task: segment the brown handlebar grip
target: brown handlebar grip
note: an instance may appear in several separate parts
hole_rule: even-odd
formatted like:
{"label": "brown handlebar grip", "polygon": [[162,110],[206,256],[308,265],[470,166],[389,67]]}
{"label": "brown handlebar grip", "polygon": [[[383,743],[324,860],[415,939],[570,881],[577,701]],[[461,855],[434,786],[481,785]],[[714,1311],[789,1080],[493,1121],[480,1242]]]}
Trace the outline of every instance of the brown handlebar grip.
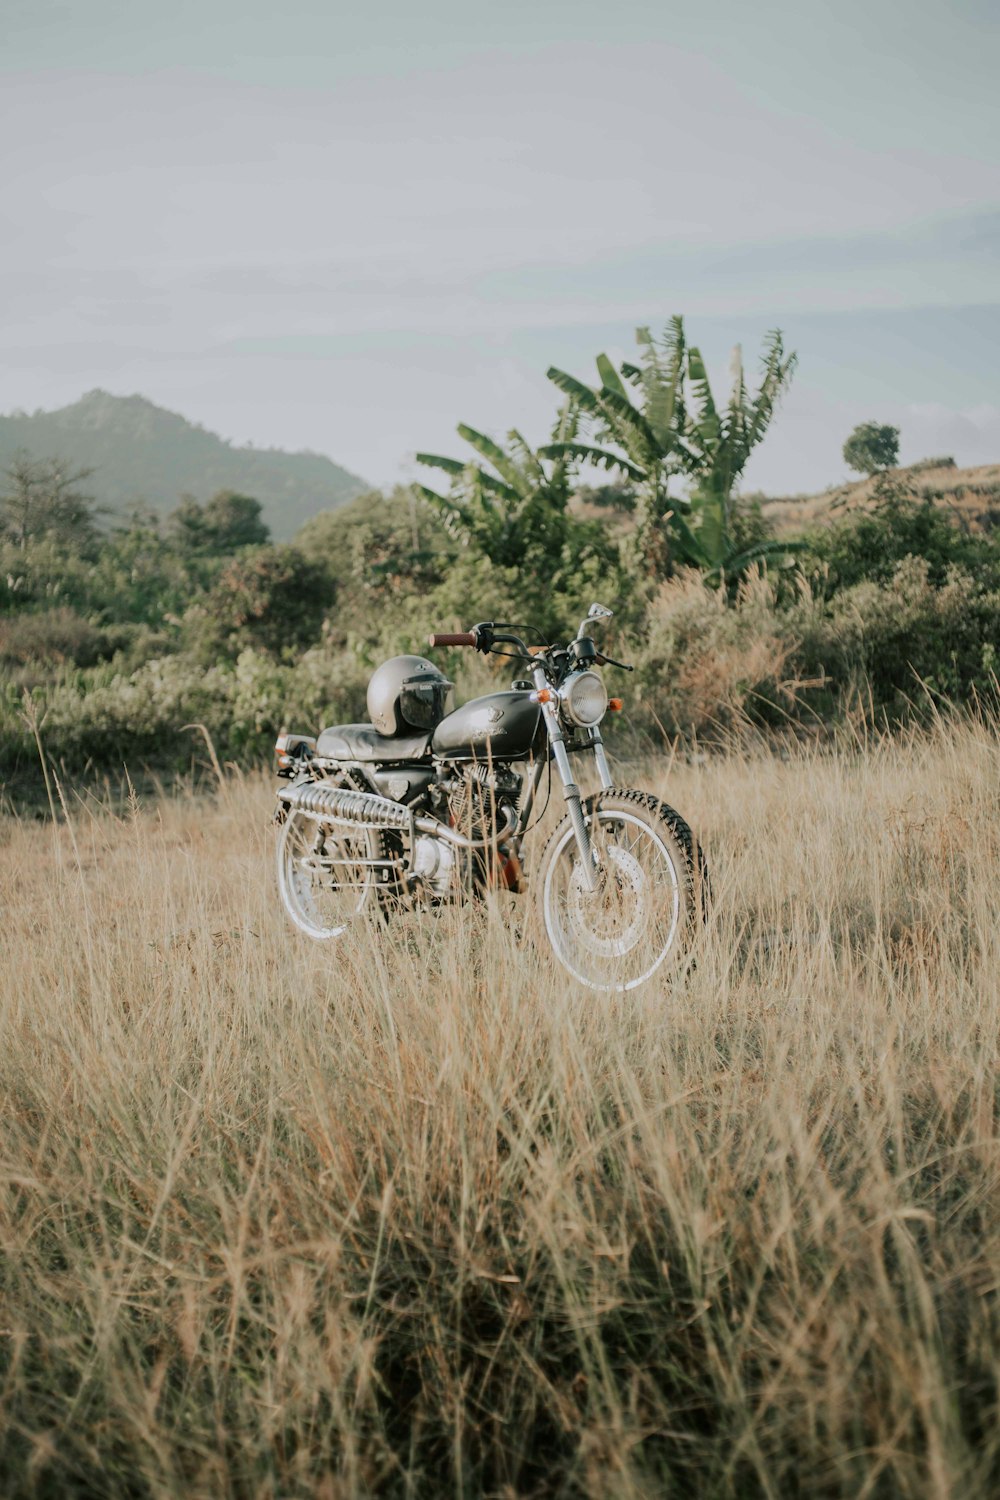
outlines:
{"label": "brown handlebar grip", "polygon": [[477,635],[472,632],[461,632],[459,633],[439,633],[431,634],[428,638],[428,644],[432,647],[462,646],[475,647],[477,643]]}

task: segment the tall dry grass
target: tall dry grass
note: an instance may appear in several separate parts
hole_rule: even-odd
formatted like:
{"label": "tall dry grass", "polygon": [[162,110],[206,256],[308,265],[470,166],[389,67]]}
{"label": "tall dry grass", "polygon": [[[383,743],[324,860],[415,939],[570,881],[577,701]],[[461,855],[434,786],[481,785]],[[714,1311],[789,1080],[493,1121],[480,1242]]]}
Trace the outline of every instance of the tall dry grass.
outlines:
{"label": "tall dry grass", "polygon": [[920,738],[782,758],[763,752],[643,773],[700,829],[713,867],[715,906],[693,971],[628,1000],[600,1000],[567,981],[546,955],[523,950],[501,911],[415,917],[320,950],[295,938],[274,906],[266,785],[232,781],[214,801],[176,800],[117,810],[71,801],[68,824],[2,823],[0,1469],[4,1495],[199,1496],[990,1496],[1000,1487],[1000,1237],[997,1108],[1000,743],[988,725],[958,724]]}

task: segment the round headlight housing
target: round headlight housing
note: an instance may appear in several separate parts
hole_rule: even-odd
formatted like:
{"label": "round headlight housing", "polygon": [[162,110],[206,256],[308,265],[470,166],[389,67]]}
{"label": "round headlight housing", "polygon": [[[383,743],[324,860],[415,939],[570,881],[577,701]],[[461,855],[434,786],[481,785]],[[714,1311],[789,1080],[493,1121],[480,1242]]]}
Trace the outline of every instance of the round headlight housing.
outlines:
{"label": "round headlight housing", "polygon": [[603,679],[594,671],[586,670],[572,676],[564,685],[561,691],[562,706],[566,714],[573,723],[582,727],[590,727],[600,722],[606,712],[608,704],[608,696]]}

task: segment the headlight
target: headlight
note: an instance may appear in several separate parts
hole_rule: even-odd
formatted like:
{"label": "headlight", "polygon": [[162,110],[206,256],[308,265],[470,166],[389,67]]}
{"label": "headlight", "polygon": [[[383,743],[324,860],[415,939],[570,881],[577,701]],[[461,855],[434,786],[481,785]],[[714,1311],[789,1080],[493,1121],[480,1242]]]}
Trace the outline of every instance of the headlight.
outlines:
{"label": "headlight", "polygon": [[562,705],[568,717],[576,724],[583,727],[589,727],[599,723],[607,710],[608,696],[603,680],[595,671],[586,670],[573,676],[564,686],[561,692]]}

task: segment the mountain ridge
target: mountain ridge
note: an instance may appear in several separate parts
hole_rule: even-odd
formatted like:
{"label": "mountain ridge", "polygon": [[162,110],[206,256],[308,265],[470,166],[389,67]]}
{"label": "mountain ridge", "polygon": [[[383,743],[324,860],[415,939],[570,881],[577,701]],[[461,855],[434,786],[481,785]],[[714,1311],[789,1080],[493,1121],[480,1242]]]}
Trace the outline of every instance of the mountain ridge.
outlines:
{"label": "mountain ridge", "polygon": [[160,406],[139,393],[121,397],[97,387],[66,406],[50,411],[16,412],[0,415],[0,469],[7,467],[19,451],[38,459],[58,458],[78,468],[93,469],[90,487],[98,501],[119,515],[144,502],[162,516],[173,510],[185,493],[203,501],[224,488],[251,495],[262,503],[262,516],[276,540],[287,540],[314,514],[346,503],[371,487],[324,454],[234,444],[179,413]]}

